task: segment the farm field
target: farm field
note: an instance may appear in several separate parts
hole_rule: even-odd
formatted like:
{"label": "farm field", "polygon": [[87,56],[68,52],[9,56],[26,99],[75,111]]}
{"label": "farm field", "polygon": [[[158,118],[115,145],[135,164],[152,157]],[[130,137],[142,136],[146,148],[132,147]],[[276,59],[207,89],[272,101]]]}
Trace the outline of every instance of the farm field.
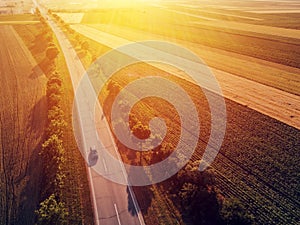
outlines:
{"label": "farm field", "polygon": [[[297,147],[299,144],[297,137],[299,130],[288,126],[273,119],[232,101],[227,99],[226,101],[228,117],[226,135],[220,152],[212,167],[215,171],[217,175],[217,182],[220,189],[225,196],[230,197],[238,197],[243,201],[251,213],[256,217],[258,224],[296,224],[299,219],[299,211],[298,207],[299,203],[297,187],[299,187],[299,183],[297,180],[297,169],[298,159],[294,157],[297,153]],[[197,105],[199,112],[202,129],[198,146],[191,160],[199,160],[207,143],[208,137],[210,119],[205,102],[200,96],[202,96],[196,86],[191,85],[191,83],[148,65],[135,65],[134,68],[128,67],[119,72],[114,76],[113,80],[123,87],[133,80],[152,74],[165,77],[181,85],[189,94]],[[169,129],[165,141],[173,144],[178,142],[178,133],[180,130],[180,123],[178,120],[178,115],[170,116],[170,114],[174,109],[167,105],[163,105],[155,100],[142,100],[133,110],[134,115],[145,124],[155,115],[165,119]],[[158,86],[156,91],[163,90],[169,91],[167,87]],[[130,71],[131,75],[127,80],[125,74]],[[122,152],[125,159],[127,158],[127,151]],[[109,119],[110,112],[109,110],[105,113]],[[139,162],[139,157],[134,158]],[[105,106],[109,109],[109,104]],[[92,82],[95,78],[91,77]],[[164,186],[164,182],[160,185]]]}
{"label": "farm field", "polygon": [[0,42],[6,45],[1,45],[0,52],[1,89],[0,91],[1,127],[0,150],[1,154],[0,173],[0,204],[1,224],[20,224],[20,221],[27,223],[33,223],[33,212],[39,200],[39,193],[42,188],[37,185],[41,178],[39,172],[40,164],[38,158],[38,150],[43,139],[44,130],[46,119],[46,102],[44,97],[46,78],[42,71],[38,68],[36,62],[20,37],[11,25],[0,25]]}
{"label": "farm field", "polygon": [[[299,63],[298,59],[300,42],[297,27],[293,25],[299,16],[293,13],[291,21],[283,26],[275,24],[276,16],[250,13],[243,10],[222,10],[219,6],[202,8],[202,5],[188,9],[165,3],[154,7],[116,10],[112,13],[101,9],[85,13],[80,24],[74,24],[74,18],[70,19],[71,26],[76,32],[91,39],[90,44],[94,49],[109,48],[114,48],[131,42],[147,40],[164,40],[174,42],[196,52],[211,67],[221,86],[226,99],[228,118],[225,141],[217,158],[212,166],[216,173],[218,186],[224,195],[228,197],[239,198],[255,217],[258,224],[296,224],[299,219],[298,213],[299,200],[297,190],[299,186],[297,179],[299,170],[297,153],[299,142],[297,138],[299,134]],[[127,68],[116,75],[114,80],[123,87],[133,79],[143,77],[145,73],[156,74],[173,79],[188,90],[191,96],[197,96],[196,86],[185,80],[173,77],[171,74],[184,77],[182,72],[164,65],[155,66],[145,65],[140,65],[133,68]],[[165,116],[173,109],[159,107],[159,103],[145,101],[135,108],[137,117],[146,124],[151,116],[160,114],[171,124],[173,135],[181,128],[174,117]],[[193,160],[201,159],[202,152],[207,141],[208,120],[201,126],[205,128]],[[199,109],[203,117],[207,119],[205,109]],[[69,17],[65,11],[62,16],[67,23]],[[286,22],[290,19],[285,15],[281,15],[276,19],[283,17]],[[179,9],[188,13],[176,13]],[[160,186],[170,185],[167,181]],[[126,150],[124,160],[128,160]],[[168,87],[156,87],[160,90]],[[130,77],[126,77],[126,73],[130,73]],[[192,16],[193,13],[201,16]],[[266,19],[273,17],[272,21]],[[175,138],[172,143],[177,143]]]}
{"label": "farm field", "polygon": [[[2,44],[0,48],[0,79],[2,84],[0,94],[1,113],[0,118],[0,191],[0,224],[35,224],[37,216],[35,210],[39,208],[39,203],[44,200],[44,196],[46,191],[44,167],[40,153],[47,134],[48,114],[49,103],[46,97],[46,85],[53,66],[46,58],[45,51],[50,40],[45,38],[44,34],[45,28],[37,16],[29,14],[19,14],[17,15],[0,15],[0,40]],[[90,208],[89,193],[85,165],[79,152],[73,134],[72,127],[64,128],[64,143],[68,151],[65,157],[69,167],[64,170],[68,179],[65,183],[63,199],[71,216],[67,218],[70,224],[84,221],[88,224],[93,224]],[[55,67],[57,72],[64,74],[63,79],[64,98],[63,104],[65,120],[68,124],[72,124],[73,93],[69,75],[65,64],[63,55],[59,54]]]}
{"label": "farm field", "polygon": [[[300,102],[299,96],[281,91],[275,88],[282,88],[289,91],[293,89],[296,91],[300,90],[297,82],[290,82],[291,76],[296,78],[300,72],[299,68],[294,68],[250,57],[200,45],[194,44],[189,44],[188,42],[178,41],[177,43],[190,48],[205,60],[212,69],[222,88],[225,97],[263,113],[297,128],[300,128],[300,122],[298,106]],[[127,44],[131,41],[145,40],[147,36],[150,39],[158,39],[170,41],[169,39],[156,35],[146,35],[141,32],[124,29],[118,27],[93,25],[97,28],[103,30],[102,32],[80,25],[74,25],[71,27],[78,32],[89,37],[98,42],[111,48],[117,47],[123,44]],[[167,66],[159,65],[159,68],[163,68],[168,71],[174,74],[180,75],[179,70]],[[122,37],[110,35],[111,34],[118,35],[117,31],[122,31]],[[280,74],[281,76],[274,76],[274,74]],[[235,66],[231,65],[234,60]],[[266,85],[257,84],[259,82]],[[265,72],[264,76],[260,75]],[[240,75],[240,77],[234,76],[235,75]],[[251,79],[243,79],[243,77]]]}
{"label": "farm field", "polygon": [[[221,225],[298,225],[300,218],[300,60],[300,4],[298,0],[218,0],[214,1],[174,0],[124,0],[106,1],[84,0],[32,0],[17,1],[8,0],[0,2],[0,25],[0,143],[0,224],[129,224],[144,224]],[[116,71],[103,86],[97,97],[102,107],[97,119],[93,114],[90,99],[94,96],[93,89],[105,80],[111,69],[127,61],[145,56],[169,60],[201,73],[200,63],[186,53],[150,43],[139,45],[130,50],[120,50],[115,57],[92,67],[84,87],[87,89],[73,95],[83,73],[95,60],[119,46],[146,40],[163,41],[174,43],[189,50],[201,58],[215,76],[222,91],[222,96],[213,92],[210,85],[201,88],[187,75],[188,71],[162,62],[138,62]],[[171,176],[158,183],[129,187],[109,179],[114,176],[118,179],[136,178],[134,170],[128,169],[128,164],[138,167],[152,165],[171,157],[172,165],[176,165],[193,146],[194,137],[197,142],[195,150],[187,164]],[[153,126],[151,119],[157,117],[163,119],[167,128],[165,136],[149,134]],[[135,151],[121,142],[120,136],[135,141],[127,133],[148,141],[137,144],[139,150]],[[173,83],[154,83],[146,78],[134,92],[126,88],[146,77],[162,78]],[[153,94],[144,98],[139,97],[147,89],[180,103],[180,110],[166,100]],[[220,133],[213,135],[213,112],[216,129],[221,132],[224,127],[221,120],[226,116],[226,132],[223,140]],[[182,93],[172,85],[177,84],[190,98],[198,115],[192,115],[193,111]],[[152,182],[156,174],[150,169],[144,167],[139,177],[144,175]],[[111,151],[114,158],[123,163],[117,165],[102,152]],[[205,171],[198,171],[199,164],[206,164],[210,159],[214,160]],[[181,153],[171,154],[180,143],[185,148]],[[224,99],[227,112],[210,107],[222,105]],[[119,118],[112,118],[113,107],[118,107]],[[130,132],[126,130],[117,135],[115,131],[129,125]],[[90,156],[96,150],[96,164],[91,163]],[[164,175],[174,172],[164,169],[158,172]],[[129,102],[137,101],[132,107],[128,112]],[[204,74],[199,80],[208,83]],[[92,133],[95,124],[98,135]],[[214,151],[205,155],[206,148]],[[222,138],[222,144],[218,150],[218,143]],[[200,127],[199,136],[194,132]],[[185,140],[180,136],[186,132]],[[96,168],[104,169],[102,174]]]}
{"label": "farm field", "polygon": [[39,22],[36,16],[32,15],[29,15],[21,14],[19,15],[0,15],[0,25],[5,25],[5,24],[9,25],[18,24],[34,24],[39,23]]}
{"label": "farm field", "polygon": [[11,15],[15,15],[17,16],[31,13],[33,8],[33,2],[30,0],[24,0],[20,1],[12,0],[2,0],[0,3],[0,14]]}
{"label": "farm field", "polygon": [[[186,13],[195,14],[200,14],[209,18],[212,20],[219,19],[223,20],[226,22],[245,22],[250,24],[265,25],[284,28],[299,29],[299,15],[300,6],[297,1],[244,1],[242,2],[221,0],[208,3],[203,1],[197,6],[192,8],[193,4],[177,4],[175,7],[174,4],[166,4],[168,3],[162,4],[169,7],[173,10],[180,10]],[[270,27],[266,29],[275,29]],[[293,20],[290,20],[292,16]]]}

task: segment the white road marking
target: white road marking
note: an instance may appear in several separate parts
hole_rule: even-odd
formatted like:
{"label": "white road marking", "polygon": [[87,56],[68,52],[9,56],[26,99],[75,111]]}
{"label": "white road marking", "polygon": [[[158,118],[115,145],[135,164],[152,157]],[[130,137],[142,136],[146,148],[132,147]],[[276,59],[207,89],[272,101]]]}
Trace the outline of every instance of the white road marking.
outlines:
{"label": "white road marking", "polygon": [[117,206],[114,202],[114,207],[115,209],[118,222],[119,225],[121,225],[121,224],[118,212],[117,207]]}
{"label": "white road marking", "polygon": [[106,172],[108,171],[107,168],[106,163],[103,157],[102,161],[103,161],[104,168]]}

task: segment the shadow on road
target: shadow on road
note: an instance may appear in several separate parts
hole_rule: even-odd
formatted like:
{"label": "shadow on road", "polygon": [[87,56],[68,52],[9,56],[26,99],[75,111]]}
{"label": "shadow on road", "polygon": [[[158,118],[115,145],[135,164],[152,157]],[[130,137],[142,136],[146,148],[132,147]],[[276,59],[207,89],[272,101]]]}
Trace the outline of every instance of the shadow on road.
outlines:
{"label": "shadow on road", "polygon": [[127,188],[128,204],[128,210],[131,214],[131,215],[135,216],[139,213],[137,212],[136,211],[133,200],[128,187]]}
{"label": "shadow on road", "polygon": [[[146,213],[151,205],[153,194],[150,188],[150,186],[143,186],[139,187],[135,186],[136,187],[132,187],[132,189],[135,195],[135,197],[139,206],[140,211],[141,209],[142,214]],[[138,213],[135,208],[134,202],[131,195],[128,186],[127,188],[128,206],[128,212],[130,212],[132,216],[137,216]]]}

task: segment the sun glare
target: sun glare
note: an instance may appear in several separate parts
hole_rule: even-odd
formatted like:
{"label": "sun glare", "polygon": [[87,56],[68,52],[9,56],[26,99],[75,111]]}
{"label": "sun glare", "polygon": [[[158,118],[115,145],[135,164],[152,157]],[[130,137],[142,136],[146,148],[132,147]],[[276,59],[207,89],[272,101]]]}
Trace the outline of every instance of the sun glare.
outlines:
{"label": "sun glare", "polygon": [[81,0],[81,4],[82,2],[89,3],[98,3],[96,4],[100,7],[127,7],[134,6],[138,4],[145,3],[149,3],[157,1],[155,0]]}

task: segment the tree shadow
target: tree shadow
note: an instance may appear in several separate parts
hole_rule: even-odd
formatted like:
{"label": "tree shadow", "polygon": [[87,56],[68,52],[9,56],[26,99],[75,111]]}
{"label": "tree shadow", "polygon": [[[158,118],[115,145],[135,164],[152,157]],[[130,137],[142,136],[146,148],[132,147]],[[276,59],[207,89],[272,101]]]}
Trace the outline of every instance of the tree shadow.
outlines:
{"label": "tree shadow", "polygon": [[127,185],[127,189],[126,192],[127,190],[128,204],[128,211],[129,211],[131,215],[136,216],[138,213],[135,208],[133,198],[132,200],[132,196],[131,194],[128,186]]}
{"label": "tree shadow", "polygon": [[42,63],[40,63],[36,65],[32,68],[31,74],[29,76],[30,79],[35,79],[43,75],[44,75],[44,73],[40,64]]}
{"label": "tree shadow", "polygon": [[35,214],[34,212],[37,208],[40,201],[41,189],[42,189],[41,184],[42,178],[41,174],[42,168],[42,162],[40,159],[39,154],[42,143],[42,139],[35,148],[32,153],[28,163],[27,167],[22,176],[20,176],[16,182],[21,182],[25,180],[26,184],[22,191],[20,195],[20,203],[18,216],[15,225],[34,224],[35,218]]}
{"label": "tree shadow", "polygon": [[[152,199],[153,197],[153,193],[151,189],[151,186],[131,186],[131,190],[130,191],[128,186],[127,189],[128,206],[128,210],[131,214],[131,215],[135,216],[138,214],[138,210],[140,210],[142,213],[143,214],[147,212],[149,207],[151,206]],[[131,176],[133,176],[135,175],[129,172],[131,171],[128,171],[128,173],[129,181]],[[136,208],[134,200],[138,205],[140,207],[137,209]],[[131,193],[135,194],[134,195],[134,199],[132,197]]]}
{"label": "tree shadow", "polygon": [[37,54],[45,52],[46,49],[48,45],[47,41],[45,41],[45,38],[43,34],[38,34],[37,36],[36,34],[34,41],[33,40],[33,44],[30,48],[30,52],[31,50],[32,54]]}
{"label": "tree shadow", "polygon": [[28,121],[27,132],[33,132],[36,134],[40,134],[44,132],[45,124],[46,126],[47,110],[47,100],[46,96],[42,96],[39,101],[35,104],[31,110],[31,113],[29,114]]}
{"label": "tree shadow", "polygon": [[20,204],[19,211],[18,215],[16,219],[16,225],[30,224],[34,224],[35,219],[35,215],[34,211],[36,210],[41,199],[42,188],[42,178],[43,164],[39,155],[42,147],[42,144],[45,138],[45,131],[47,116],[47,103],[46,96],[42,96],[39,100],[32,108],[28,118],[27,128],[26,133],[31,134],[30,138],[35,138],[40,140],[36,145],[32,151],[25,170],[15,181],[17,183],[21,183],[25,182],[24,187],[20,195]]}
{"label": "tree shadow", "polygon": [[[151,186],[133,186],[131,187],[134,194],[139,207],[139,209],[143,215],[144,214],[147,213],[148,209],[151,205],[152,200],[153,196],[153,193],[151,189]],[[127,186],[128,202],[128,211],[133,215],[137,215],[138,212],[136,211],[133,199],[132,198],[131,194],[128,187]]]}

